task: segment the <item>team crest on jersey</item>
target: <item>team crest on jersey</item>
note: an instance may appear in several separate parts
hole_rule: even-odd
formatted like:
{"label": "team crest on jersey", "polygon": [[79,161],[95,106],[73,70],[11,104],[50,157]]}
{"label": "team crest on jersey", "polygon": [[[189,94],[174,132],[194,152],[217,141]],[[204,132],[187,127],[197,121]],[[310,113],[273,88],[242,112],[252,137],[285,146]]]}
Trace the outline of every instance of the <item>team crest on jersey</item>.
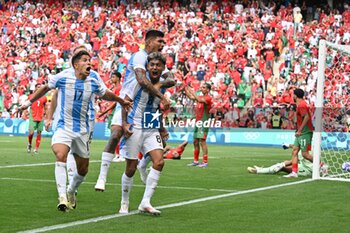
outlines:
{"label": "team crest on jersey", "polygon": [[67,90],[68,89],[73,89],[74,88],[73,84],[69,83],[66,85]]}
{"label": "team crest on jersey", "polygon": [[142,124],[143,128],[148,129],[160,128],[161,124],[161,114],[158,109],[156,112],[144,112],[143,121],[142,119]]}

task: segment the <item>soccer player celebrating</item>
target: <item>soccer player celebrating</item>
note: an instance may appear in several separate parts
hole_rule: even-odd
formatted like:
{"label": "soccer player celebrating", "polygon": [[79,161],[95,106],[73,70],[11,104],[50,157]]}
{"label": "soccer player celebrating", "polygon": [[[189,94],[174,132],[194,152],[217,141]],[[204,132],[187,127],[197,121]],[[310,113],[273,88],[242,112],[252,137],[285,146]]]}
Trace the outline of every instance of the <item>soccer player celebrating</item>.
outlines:
{"label": "soccer player celebrating", "polygon": [[[30,110],[29,125],[28,144],[27,148],[27,152],[30,153],[32,148],[32,141],[34,134],[35,129],[37,131],[36,140],[36,145],[34,151],[35,155],[36,153],[37,155],[40,144],[41,138],[41,132],[43,131],[44,123],[43,119],[45,108],[46,102],[47,104],[47,100],[46,96],[42,96],[41,98],[36,101],[31,106]],[[38,90],[41,86],[41,84],[36,84],[35,86],[35,90]]]}
{"label": "soccer player celebrating", "polygon": [[313,163],[313,158],[308,152],[311,148],[311,143],[313,134],[313,130],[312,119],[309,107],[305,100],[303,99],[304,95],[304,91],[301,89],[294,89],[294,100],[297,106],[296,112],[297,118],[297,130],[295,134],[295,138],[294,145],[292,151],[292,172],[285,176],[284,177],[290,178],[294,178],[298,177],[298,152],[301,150],[303,157]]}
{"label": "soccer player celebrating", "polygon": [[[59,197],[59,203],[57,206],[58,210],[65,211],[76,207],[76,201],[75,192],[83,181],[88,171],[89,158],[90,132],[89,115],[88,117],[89,107],[94,94],[99,95],[103,100],[117,101],[127,109],[133,104],[129,101],[121,99],[112,92],[108,90],[99,76],[96,72],[91,71],[91,56],[85,49],[74,54],[72,58],[72,63],[73,69],[68,73],[59,74],[50,79],[48,84],[44,85],[34,93],[32,97],[21,106],[20,110],[26,109],[34,102],[50,90],[57,88],[58,92],[57,106],[54,117],[56,124],[55,130],[52,139],[52,149],[56,157],[55,172],[56,185]],[[74,176],[72,181],[67,190],[66,185],[67,178],[66,165],[67,155],[71,149],[74,154],[77,166],[77,172]]]}
{"label": "soccer player celebrating", "polygon": [[[212,98],[209,94],[211,89],[211,85],[207,83],[203,83],[201,86],[202,96],[197,96],[187,85],[185,88],[185,92],[188,97],[193,100],[197,102],[195,111],[196,115],[196,122],[200,121],[203,122],[208,121],[210,116],[209,112],[211,108],[212,102]],[[194,148],[194,161],[190,164],[187,165],[189,166],[208,167],[208,150],[206,140],[208,134],[209,128],[204,126],[200,127],[196,126],[194,132],[194,142],[193,140]],[[202,147],[203,159],[202,163],[199,163],[199,158],[200,148],[199,143]]]}
{"label": "soccer player celebrating", "polygon": [[[152,207],[150,201],[157,186],[160,175],[164,165],[163,156],[163,144],[158,128],[144,128],[144,112],[152,113],[153,116],[160,116],[159,110],[161,99],[153,96],[136,81],[135,81],[128,86],[125,98],[130,101],[133,100],[135,103],[131,112],[127,115],[124,109],[122,115],[124,133],[124,137],[121,142],[120,154],[126,159],[126,167],[125,172],[122,177],[122,195],[121,206],[119,213],[126,214],[129,210],[129,196],[133,181],[133,177],[135,173],[138,161],[138,153],[140,152],[145,155],[148,154],[152,160],[153,165],[147,177],[145,190],[143,198],[138,208],[140,212],[147,212],[158,216],[161,212]],[[156,52],[149,55],[147,61],[148,61],[147,68],[150,80],[153,85],[159,89],[160,89],[162,83],[159,82],[161,75],[165,68],[166,59],[159,53]]]}
{"label": "soccer player celebrating", "polygon": [[[75,159],[72,150],[70,150],[67,157],[66,163],[66,167],[68,178],[68,184],[71,184],[73,180],[74,175],[77,171],[77,167]],[[51,127],[57,127],[52,125],[52,121],[55,110],[56,110],[57,104],[58,91],[56,89],[53,93],[50,107],[48,113],[47,121],[45,125],[47,131],[49,131]],[[88,110],[89,110],[88,114],[89,118],[89,124],[90,134],[89,138],[92,139],[95,121],[95,114],[94,103],[95,95],[92,95]],[[87,51],[86,47],[84,45],[80,45],[73,50],[73,56],[80,51],[84,50]],[[71,68],[64,70],[58,74],[61,75],[68,74],[74,72],[74,68],[72,66]],[[93,72],[95,71],[90,71]]]}
{"label": "soccer player celebrating", "polygon": [[[136,80],[139,84],[153,96],[159,98],[163,104],[164,108],[168,108],[171,104],[164,95],[158,90],[157,90],[146,76],[147,55],[156,52],[161,52],[165,44],[163,32],[156,30],[150,30],[146,32],[145,41],[145,49],[137,52],[132,55],[128,63],[120,96],[124,99],[125,93],[123,90],[127,90],[129,85]],[[121,115],[121,107],[117,105],[113,115],[111,126],[111,135],[107,144],[102,152],[100,172],[95,188],[96,191],[104,191],[109,167],[114,157],[114,153],[120,139],[123,134]],[[162,87],[167,88],[175,85],[175,81],[171,72],[163,72],[162,76],[164,79],[160,82]]]}

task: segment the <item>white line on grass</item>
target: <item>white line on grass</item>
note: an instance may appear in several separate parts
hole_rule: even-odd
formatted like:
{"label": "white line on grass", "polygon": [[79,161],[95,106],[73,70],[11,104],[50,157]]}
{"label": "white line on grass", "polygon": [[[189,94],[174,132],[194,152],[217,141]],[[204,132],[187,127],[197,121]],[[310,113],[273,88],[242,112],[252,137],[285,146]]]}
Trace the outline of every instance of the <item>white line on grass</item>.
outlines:
{"label": "white line on grass", "polygon": [[[54,163],[39,163],[35,164],[22,164],[12,165],[0,166],[0,169],[5,168],[11,168],[26,167],[44,166],[48,166],[56,164]],[[90,163],[94,163],[101,162],[101,160],[91,160]]]}
{"label": "white line on grass", "polygon": [[[182,206],[206,201],[219,199],[238,195],[245,194],[253,193],[261,191],[269,190],[298,184],[304,183],[312,181],[312,179],[310,179],[293,182],[277,185],[253,189],[224,194],[207,197],[192,200],[176,203],[155,207],[157,209],[164,209]],[[90,223],[102,221],[133,215],[140,213],[137,211],[132,211],[127,214],[117,214],[109,215],[93,218],[82,220],[61,224],[49,226],[20,232],[21,233],[31,233],[44,232],[54,230],[67,228]]]}
{"label": "white line on grass", "polygon": [[[226,192],[232,193],[233,192],[238,191],[236,190],[216,189],[199,188],[193,187],[189,187],[171,186],[157,186],[157,188],[170,189],[188,190],[207,191]],[[38,182],[53,183],[56,181],[54,180],[34,179],[18,178],[5,177],[1,177],[0,180],[22,181]],[[115,186],[121,186],[121,184],[119,183],[106,183],[106,185]],[[140,185],[134,184],[133,187],[139,187],[143,188],[146,186],[144,185]],[[84,184],[88,184],[93,185],[97,183],[92,182],[84,182]]]}
{"label": "white line on grass", "polygon": [[[45,163],[29,164],[24,164],[10,165],[0,166],[0,169],[5,168],[10,168],[27,167],[44,166],[48,166],[56,164],[54,163],[50,162],[52,163]],[[89,161],[89,163],[99,163],[102,161],[100,160],[93,160]],[[189,160],[194,158],[186,157],[181,158],[184,160]],[[217,157],[212,157],[209,159],[217,159]],[[168,161],[179,161],[177,160],[165,160]]]}

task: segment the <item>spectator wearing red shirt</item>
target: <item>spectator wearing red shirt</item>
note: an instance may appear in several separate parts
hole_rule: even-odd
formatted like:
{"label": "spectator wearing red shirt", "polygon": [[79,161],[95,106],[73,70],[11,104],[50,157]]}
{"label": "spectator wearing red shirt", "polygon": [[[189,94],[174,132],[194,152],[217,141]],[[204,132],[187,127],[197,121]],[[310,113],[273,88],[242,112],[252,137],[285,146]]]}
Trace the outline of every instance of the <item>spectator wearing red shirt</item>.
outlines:
{"label": "spectator wearing red shirt", "polygon": [[257,93],[259,94],[254,98],[253,102],[253,106],[257,108],[261,108],[263,105],[264,101],[262,97],[262,94],[261,93]]}
{"label": "spectator wearing red shirt", "polygon": [[263,74],[265,83],[265,90],[267,90],[268,82],[269,82],[271,78],[273,73],[272,68],[272,67],[268,65],[267,64],[266,69],[263,70]]}

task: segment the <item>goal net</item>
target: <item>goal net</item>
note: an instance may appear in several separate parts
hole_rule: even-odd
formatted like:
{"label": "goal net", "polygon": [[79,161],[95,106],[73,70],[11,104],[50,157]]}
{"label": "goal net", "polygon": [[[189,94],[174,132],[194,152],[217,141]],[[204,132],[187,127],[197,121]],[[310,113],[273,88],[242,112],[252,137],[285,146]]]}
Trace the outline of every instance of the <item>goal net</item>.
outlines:
{"label": "goal net", "polygon": [[[349,104],[350,100],[349,96],[350,92],[349,80],[350,76],[350,46],[346,46],[332,43],[321,39],[319,46],[318,62],[317,81],[317,92],[315,106],[315,128],[313,144],[314,157],[313,170],[313,179],[324,179],[331,180],[350,181],[350,169],[342,169],[343,164],[350,161],[350,134],[348,133],[350,125],[350,111]],[[319,165],[323,163],[323,167]]]}

